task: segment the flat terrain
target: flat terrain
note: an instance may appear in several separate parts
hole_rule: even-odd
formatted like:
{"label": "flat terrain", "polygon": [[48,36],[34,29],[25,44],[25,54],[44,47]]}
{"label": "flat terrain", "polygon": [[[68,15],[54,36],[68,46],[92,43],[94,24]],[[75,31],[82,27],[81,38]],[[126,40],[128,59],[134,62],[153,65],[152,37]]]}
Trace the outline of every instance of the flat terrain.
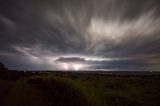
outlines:
{"label": "flat terrain", "polygon": [[139,73],[119,72],[113,72],[115,73],[109,72],[18,72],[14,71],[16,72],[12,72],[2,75],[0,79],[0,106],[160,106],[160,77],[159,73],[147,73],[145,72]]}

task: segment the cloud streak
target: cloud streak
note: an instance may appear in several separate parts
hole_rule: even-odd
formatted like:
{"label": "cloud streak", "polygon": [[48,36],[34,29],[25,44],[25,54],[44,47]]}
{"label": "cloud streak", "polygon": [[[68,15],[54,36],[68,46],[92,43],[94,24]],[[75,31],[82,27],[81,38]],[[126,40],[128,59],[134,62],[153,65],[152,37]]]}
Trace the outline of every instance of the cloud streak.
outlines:
{"label": "cloud streak", "polygon": [[120,1],[114,0],[63,0],[59,1],[55,0],[52,1],[48,0],[41,0],[37,1],[27,0],[22,1],[20,0],[2,0],[0,7],[0,28],[0,61],[2,61],[12,69],[58,69],[58,67],[54,60],[69,62],[71,60],[78,60],[91,65],[94,69],[105,68],[103,69],[115,68],[120,69],[127,68],[139,70],[145,69],[152,70],[158,70],[160,63],[159,55],[160,55],[160,16],[159,14],[160,10],[160,4],[159,0],[122,0]]}

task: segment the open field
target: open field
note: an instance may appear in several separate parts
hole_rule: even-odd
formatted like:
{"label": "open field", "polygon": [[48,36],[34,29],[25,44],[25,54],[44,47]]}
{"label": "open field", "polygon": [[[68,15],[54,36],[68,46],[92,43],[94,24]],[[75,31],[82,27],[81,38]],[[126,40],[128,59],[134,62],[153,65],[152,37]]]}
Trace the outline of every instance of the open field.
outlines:
{"label": "open field", "polygon": [[160,106],[160,77],[159,73],[155,73],[143,72],[139,73],[119,72],[48,72],[18,72],[11,72],[0,76],[0,106]]}

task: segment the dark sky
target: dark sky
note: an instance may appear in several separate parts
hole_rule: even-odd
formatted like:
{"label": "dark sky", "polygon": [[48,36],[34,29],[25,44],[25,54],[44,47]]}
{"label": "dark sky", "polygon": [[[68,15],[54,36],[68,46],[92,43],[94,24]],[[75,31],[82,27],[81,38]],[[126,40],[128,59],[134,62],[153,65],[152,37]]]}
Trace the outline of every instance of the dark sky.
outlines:
{"label": "dark sky", "polygon": [[141,71],[146,70],[159,71],[160,67],[160,0],[0,0],[0,61],[2,62],[11,69],[44,70],[64,69],[66,64],[69,65],[81,65],[81,69],[101,69],[136,70]]}

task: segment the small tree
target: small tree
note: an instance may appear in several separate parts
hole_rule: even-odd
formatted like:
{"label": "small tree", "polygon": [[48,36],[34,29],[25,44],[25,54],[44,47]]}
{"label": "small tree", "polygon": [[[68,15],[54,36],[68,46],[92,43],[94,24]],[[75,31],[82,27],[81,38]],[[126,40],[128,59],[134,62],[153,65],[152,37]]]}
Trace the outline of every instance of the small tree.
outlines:
{"label": "small tree", "polygon": [[3,63],[0,62],[0,72],[3,72],[8,70]]}

